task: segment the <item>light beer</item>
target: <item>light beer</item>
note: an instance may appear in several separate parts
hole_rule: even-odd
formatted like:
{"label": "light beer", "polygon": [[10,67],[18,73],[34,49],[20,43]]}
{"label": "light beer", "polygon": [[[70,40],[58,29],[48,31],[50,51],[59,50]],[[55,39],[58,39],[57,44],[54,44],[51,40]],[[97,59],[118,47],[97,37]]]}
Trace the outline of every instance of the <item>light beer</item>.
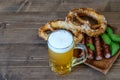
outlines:
{"label": "light beer", "polygon": [[49,59],[49,63],[52,70],[53,71],[59,74],[65,74],[71,71],[72,61],[74,46],[74,42],[72,34],[67,31],[63,30],[58,30],[56,31],[51,34],[50,35],[48,39],[48,45]]}

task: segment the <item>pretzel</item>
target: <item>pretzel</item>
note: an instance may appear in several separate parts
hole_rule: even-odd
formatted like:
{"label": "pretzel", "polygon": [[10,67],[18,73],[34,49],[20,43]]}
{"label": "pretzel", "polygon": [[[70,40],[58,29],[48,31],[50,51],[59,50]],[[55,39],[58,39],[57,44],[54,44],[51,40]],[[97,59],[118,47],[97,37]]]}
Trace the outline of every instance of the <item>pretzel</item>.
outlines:
{"label": "pretzel", "polygon": [[[82,32],[76,29],[75,28],[75,27],[69,25],[64,21],[60,20],[57,20],[49,22],[42,26],[38,29],[38,35],[44,39],[45,40],[47,40],[49,35],[50,34],[46,32],[48,31],[52,31],[52,32],[56,30],[57,29],[64,29],[69,31],[74,35],[74,39],[76,43],[82,42],[80,41],[83,39],[83,35]],[[59,36],[59,35],[58,34],[58,36]]]}
{"label": "pretzel", "polygon": [[[66,22],[71,25],[75,27],[77,29],[85,33],[89,36],[97,36],[105,32],[107,22],[104,16],[96,12],[94,12],[96,11],[90,8],[80,8],[78,9],[74,9],[69,12],[66,18]],[[86,19],[82,17],[87,17],[95,21],[97,22],[93,24],[89,19]]]}

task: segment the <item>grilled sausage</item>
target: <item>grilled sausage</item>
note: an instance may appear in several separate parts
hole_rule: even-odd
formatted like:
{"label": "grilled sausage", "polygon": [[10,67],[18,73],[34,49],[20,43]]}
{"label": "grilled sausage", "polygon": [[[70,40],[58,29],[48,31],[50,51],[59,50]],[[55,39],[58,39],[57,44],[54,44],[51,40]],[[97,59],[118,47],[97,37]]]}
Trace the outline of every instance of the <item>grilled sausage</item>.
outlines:
{"label": "grilled sausage", "polygon": [[101,46],[103,47],[103,51],[104,53],[103,52],[104,57],[108,59],[109,58],[111,57],[110,48],[110,46],[104,43],[104,42],[101,38],[102,42],[103,45]]}
{"label": "grilled sausage", "polygon": [[[93,53],[95,53],[89,48],[91,47],[87,47],[88,55],[88,59],[93,59],[94,58],[93,55],[94,57]],[[93,44],[93,41],[92,37],[86,36],[85,35],[86,39],[86,44]]]}
{"label": "grilled sausage", "polygon": [[102,58],[102,53],[101,49],[102,51],[101,46],[101,42],[100,44],[101,40],[100,42],[100,37],[96,37],[94,38],[95,42],[95,46],[96,50],[95,49],[96,56],[96,60],[102,60],[103,56]]}

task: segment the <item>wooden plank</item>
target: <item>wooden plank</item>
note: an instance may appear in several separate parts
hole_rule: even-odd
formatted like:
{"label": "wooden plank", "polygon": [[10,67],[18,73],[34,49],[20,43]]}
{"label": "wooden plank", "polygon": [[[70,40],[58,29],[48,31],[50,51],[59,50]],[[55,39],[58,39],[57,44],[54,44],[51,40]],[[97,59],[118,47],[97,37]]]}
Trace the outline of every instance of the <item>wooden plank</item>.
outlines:
{"label": "wooden plank", "polygon": [[[22,77],[26,79],[27,80],[31,78],[35,79],[33,78],[42,79],[55,79],[59,80],[64,79],[72,79],[77,80],[80,76],[84,76],[82,77],[85,78],[85,75],[90,76],[89,72],[88,74],[87,72],[82,74],[83,73],[79,73],[80,71],[83,72],[84,72],[84,68],[83,70],[79,70],[79,72],[77,71],[74,72],[66,76],[61,77],[56,75],[52,72],[51,73],[50,68],[33,68],[35,69],[31,68],[12,68],[8,67],[7,71],[8,71],[7,75],[11,76],[9,75],[15,75],[16,73],[16,77],[18,75],[20,77]],[[87,71],[86,69],[85,71]]]}
{"label": "wooden plank", "polygon": [[45,22],[37,22],[39,23],[35,22],[37,23],[31,22],[32,23],[28,22],[30,23],[25,22],[27,23],[21,22],[16,22],[12,21],[14,22],[8,22],[6,25],[5,29],[29,29],[27,28],[33,29],[37,29],[44,25],[45,24],[47,23]]}
{"label": "wooden plank", "polygon": [[120,8],[119,3],[120,5],[120,0],[110,0],[106,5],[106,6],[104,10],[104,11],[115,12],[120,12]]}
{"label": "wooden plank", "polygon": [[[34,1],[32,0],[30,1],[32,4],[27,11],[25,8],[25,13],[26,11],[29,12],[46,12],[46,11],[50,12],[51,10],[51,12],[56,11],[56,10],[61,4],[62,3],[66,3],[66,4],[71,3],[75,4],[74,3],[80,3],[78,4],[82,3],[80,4],[85,4],[89,3],[90,5],[90,2],[92,6],[92,3],[93,5],[92,0],[76,0],[78,1],[71,0],[67,1],[69,0],[53,0],[47,1],[49,0],[44,1],[40,1],[36,0]],[[64,6],[60,6],[63,8],[64,8]],[[76,4],[74,5],[76,5],[77,8],[78,6]],[[98,2],[100,1],[95,1]],[[94,2],[94,1],[93,0],[93,2]],[[55,6],[55,7],[54,8],[54,6]],[[69,7],[70,7],[70,6],[69,5]],[[68,7],[67,6],[67,8],[68,8]],[[24,11],[23,10],[23,12],[24,12]]]}
{"label": "wooden plank", "polygon": [[[45,4],[41,3],[41,4],[36,3],[38,4],[33,4],[28,8],[30,9],[26,9],[23,10],[24,13],[24,10],[26,11],[25,12],[50,12],[57,11],[55,10],[59,7],[60,3],[61,2],[56,3],[52,3],[46,2]],[[56,6],[56,7],[55,8],[55,6]]]}
{"label": "wooden plank", "polygon": [[25,60],[22,61],[22,60],[17,61],[19,60],[15,60],[13,61],[9,60],[7,61],[0,61],[1,62],[0,65],[0,66],[5,67],[11,67],[22,68],[26,67],[30,68],[28,67],[34,68],[38,67],[37,68],[45,67],[49,67],[49,63],[48,60],[39,60],[35,61],[35,60],[30,61],[29,59],[29,61]]}
{"label": "wooden plank", "polygon": [[43,0],[45,1],[41,0],[41,1],[36,0],[34,1],[32,0],[28,1],[32,4],[30,5],[26,5],[26,8],[28,6],[30,7],[26,9],[25,7],[21,12],[51,12],[56,11],[56,10],[59,6],[61,4],[62,0]]}
{"label": "wooden plank", "polygon": [[39,4],[44,3],[42,4],[49,3],[57,3],[63,1],[61,0],[28,0],[34,4]]}
{"label": "wooden plank", "polygon": [[[59,80],[63,79],[67,80],[65,79],[71,79],[78,80],[81,76],[81,79],[87,80],[86,79],[85,77],[87,76],[91,77],[89,76],[94,75],[97,77],[93,77],[89,80],[92,80],[96,78],[102,79],[102,78],[106,78],[104,76],[101,78],[99,77],[103,75],[102,74],[98,72],[93,70],[88,68],[87,66],[81,65],[82,66],[84,67],[76,66],[75,68],[77,69],[75,69],[69,74],[65,76],[58,76],[52,72],[51,71],[49,67],[12,67],[8,66],[6,70],[7,70],[7,73],[5,75],[6,78],[9,78],[6,76],[15,75],[16,73],[16,77],[18,74],[19,77],[23,77],[27,80],[31,78],[44,79],[55,79]],[[96,72],[97,74],[94,73]]]}
{"label": "wooden plank", "polygon": [[116,11],[120,11],[120,4],[119,6],[120,2],[115,2],[110,4],[111,11],[115,12]]}
{"label": "wooden plank", "polygon": [[[9,77],[7,76],[12,77],[13,75],[15,76],[24,78],[21,80],[27,79],[25,80],[34,79],[46,79],[44,80],[49,79],[65,80],[70,80],[68,79],[73,80],[73,79],[76,80],[80,79],[85,80],[89,80],[85,77],[88,76],[86,77],[91,77],[90,80],[102,80],[110,78],[120,79],[119,75],[120,77],[119,71],[118,71],[114,69],[113,68],[113,72],[115,72],[118,74],[112,73],[111,73],[106,76],[100,73],[89,68],[84,66],[84,68],[82,67],[81,69],[80,66],[79,66],[75,68],[77,69],[75,70],[73,70],[70,74],[63,76],[58,76],[52,72],[51,71],[49,67],[47,69],[46,67],[44,68],[35,67],[37,68],[25,67],[27,68],[23,67],[25,68],[21,67],[23,68],[18,67],[20,68],[16,67],[9,67],[7,68],[7,72],[5,76],[7,78]],[[81,66],[83,66],[82,64]]]}
{"label": "wooden plank", "polygon": [[20,22],[29,23],[27,22],[32,23],[34,22],[35,23],[47,22],[52,20],[63,19],[65,18],[66,13],[58,13],[52,12],[54,13],[50,12],[52,13],[42,12],[38,13],[40,12],[36,13],[26,13],[22,12],[24,13],[13,13],[15,14],[11,13],[3,13],[5,14],[1,13],[0,14],[0,22],[7,22],[5,23],[10,22]]}
{"label": "wooden plank", "polygon": [[110,2],[120,2],[120,0],[110,0]]}
{"label": "wooden plank", "polygon": [[[25,23],[31,23],[29,24],[34,23],[38,24],[41,23],[45,23],[52,20],[63,19],[65,19],[66,14],[67,16],[68,11],[66,12],[53,12],[49,13],[45,12],[29,13],[30,12],[26,13],[22,12],[24,13],[13,13],[15,14],[11,13],[3,13],[5,14],[1,13],[0,14],[0,22],[4,22],[8,23],[12,22]],[[114,24],[118,24],[120,21],[120,17],[119,19],[120,15],[119,16],[120,12],[99,12],[104,15],[105,15],[105,16],[109,23]]]}
{"label": "wooden plank", "polygon": [[33,4],[42,3],[50,2],[49,3],[51,2],[54,3],[60,2],[58,1],[63,2],[72,3],[70,2],[74,3],[79,2],[84,2],[82,3],[87,2],[85,3],[93,1],[95,0],[83,0],[85,1],[81,0],[76,0],[78,1],[70,0],[40,0],[42,1],[36,0],[30,0]]}
{"label": "wooden plank", "polygon": [[91,3],[91,5],[94,0],[63,0],[64,3]]}
{"label": "wooden plank", "polygon": [[[108,0],[102,0],[103,1],[99,0],[101,1],[95,1],[89,2],[89,0],[87,4],[87,2],[83,3],[78,2],[74,3],[73,1],[73,3],[69,3],[69,1],[65,3],[62,3],[58,9],[56,10],[59,11],[68,11],[72,9],[76,8],[89,7],[99,11],[104,11],[104,7],[105,9],[107,2],[108,4]],[[104,1],[104,3],[102,2]],[[68,8],[68,6],[69,6],[69,7]]]}
{"label": "wooden plank", "polygon": [[48,67],[48,57],[47,46],[45,45],[22,45],[24,44],[20,45],[21,44],[17,45],[10,45],[6,44],[8,45],[0,45],[0,66],[5,66],[3,67],[8,66],[23,67],[27,67],[25,66],[32,67],[38,67],[36,66],[41,67]]}
{"label": "wooden plank", "polygon": [[24,0],[20,6],[17,10],[16,12],[20,12],[25,5],[29,3],[29,1],[28,0]]}
{"label": "wooden plank", "polygon": [[[71,0],[67,1],[69,0],[40,0],[42,1],[36,0],[28,0],[27,2],[24,0],[10,0],[12,1],[5,0],[7,1],[1,0],[0,3],[0,12],[52,12],[57,10],[60,11],[64,11],[68,10],[67,11],[72,9],[75,8],[86,7],[90,7],[100,11],[109,11],[113,12],[116,11],[120,11],[119,5],[120,1],[119,0],[101,0],[103,1],[99,0],[101,1],[96,0],[98,1],[90,0],[76,0],[78,1]],[[104,3],[102,2],[104,1]],[[55,6],[57,7],[54,7]]]}
{"label": "wooden plank", "polygon": [[8,60],[8,59],[12,61],[16,60],[20,61],[18,60],[23,60],[24,61],[28,59],[29,60],[41,60],[39,59],[43,60],[48,59],[47,45],[35,44],[9,44],[11,45],[5,44],[7,45],[0,45],[0,61],[4,60],[2,61]]}
{"label": "wooden plank", "polygon": [[[119,5],[119,1],[117,0],[113,1],[115,0],[99,0],[101,1],[95,0],[97,1],[91,0],[76,0],[78,1],[70,0],[53,0],[47,1],[49,0],[44,1],[40,1],[36,0],[34,1],[33,0],[29,1],[29,3],[31,5],[25,5],[26,7],[28,6],[29,8],[25,8],[20,12],[52,12],[57,10],[58,11],[66,11],[66,10],[68,11],[74,8],[88,7],[101,11],[109,11],[113,12],[116,11],[120,11],[119,8],[120,10]],[[55,6],[57,7],[54,7]]]}
{"label": "wooden plank", "polygon": [[16,12],[24,1],[25,0],[9,0],[11,1],[7,0],[0,0],[0,12]]}
{"label": "wooden plank", "polygon": [[18,43],[27,44],[40,44],[38,43],[45,44],[46,43],[43,39],[39,38],[37,32],[38,34],[37,30],[38,31],[37,29],[7,29],[3,31],[0,31],[0,44],[20,44]]}

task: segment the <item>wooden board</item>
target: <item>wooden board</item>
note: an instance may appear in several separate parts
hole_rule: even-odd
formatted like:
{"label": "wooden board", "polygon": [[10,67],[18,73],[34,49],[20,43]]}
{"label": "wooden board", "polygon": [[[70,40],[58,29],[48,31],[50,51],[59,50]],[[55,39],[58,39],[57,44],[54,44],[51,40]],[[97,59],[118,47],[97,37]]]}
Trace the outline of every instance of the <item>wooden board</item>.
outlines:
{"label": "wooden board", "polygon": [[112,67],[113,64],[116,60],[120,54],[120,50],[117,54],[109,59],[104,59],[100,61],[94,60],[89,60],[89,59],[84,62],[86,63],[83,63],[98,71],[102,72],[103,74],[107,74]]}

